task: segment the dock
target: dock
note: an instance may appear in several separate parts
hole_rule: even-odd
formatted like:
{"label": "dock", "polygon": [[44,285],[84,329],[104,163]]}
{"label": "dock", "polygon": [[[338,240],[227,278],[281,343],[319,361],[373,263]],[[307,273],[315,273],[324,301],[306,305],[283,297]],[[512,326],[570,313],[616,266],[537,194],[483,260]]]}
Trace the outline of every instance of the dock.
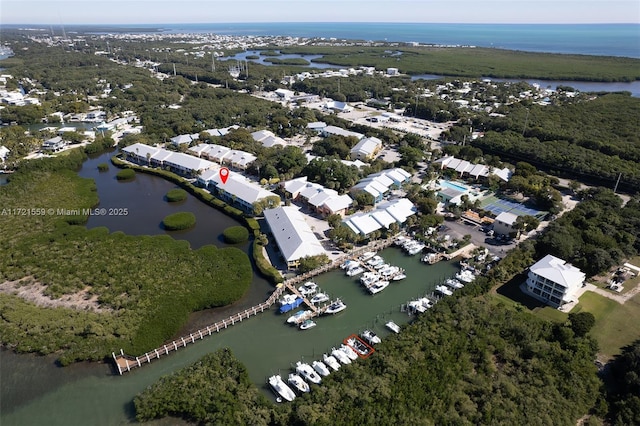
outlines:
{"label": "dock", "polygon": [[237,313],[229,317],[168,343],[139,356],[129,356],[121,349],[119,353],[112,352],[113,360],[119,375],[151,363],[153,361],[198,341],[217,333],[244,320],[270,309],[277,301],[286,289],[303,298],[304,303],[311,309],[312,314],[306,316],[302,321],[318,316],[325,312],[330,304],[326,304],[321,307],[316,307],[307,298],[302,296],[295,286],[300,283],[308,281],[312,277],[319,275],[340,266],[345,260],[358,256],[366,251],[377,250],[387,247],[393,243],[393,237],[388,239],[371,243],[337,259],[330,263],[307,273],[290,278],[276,288],[266,301]]}

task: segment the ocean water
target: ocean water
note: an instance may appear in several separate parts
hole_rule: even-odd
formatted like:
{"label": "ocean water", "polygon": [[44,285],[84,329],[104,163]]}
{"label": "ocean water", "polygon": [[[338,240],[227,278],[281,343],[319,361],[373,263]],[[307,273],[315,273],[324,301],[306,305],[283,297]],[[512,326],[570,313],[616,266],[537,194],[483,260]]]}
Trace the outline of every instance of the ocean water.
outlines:
{"label": "ocean water", "polygon": [[166,32],[179,33],[212,33],[230,35],[277,35],[303,37],[317,37],[397,42],[418,42],[428,44],[455,45],[467,45],[524,51],[640,58],[640,24],[432,24],[410,23],[218,23],[202,23],[200,24],[172,24],[149,26]]}

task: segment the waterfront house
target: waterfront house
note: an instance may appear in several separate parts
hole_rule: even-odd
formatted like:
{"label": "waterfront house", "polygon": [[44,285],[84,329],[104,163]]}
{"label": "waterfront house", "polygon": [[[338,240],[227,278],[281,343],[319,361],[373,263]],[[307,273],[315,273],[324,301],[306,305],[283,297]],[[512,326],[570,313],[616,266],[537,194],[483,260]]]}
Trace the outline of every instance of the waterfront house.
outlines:
{"label": "waterfront house", "polygon": [[543,301],[553,307],[560,308],[565,304],[577,301],[577,291],[583,286],[585,279],[585,274],[577,268],[567,263],[563,260],[551,255],[547,255],[530,267],[526,283],[526,290],[529,294],[538,299]]}
{"label": "waterfront house", "polygon": [[302,201],[316,212],[326,217],[331,214],[337,214],[344,216],[349,207],[353,204],[353,200],[348,194],[339,195],[337,191],[326,188],[319,184],[308,182],[306,176],[298,178],[281,183],[281,186],[284,190],[286,195],[290,197],[294,200]]}
{"label": "waterfront house", "polygon": [[373,232],[384,228],[388,229],[392,223],[396,223],[401,226],[408,218],[416,213],[417,209],[411,201],[405,198],[395,200],[387,201],[378,205],[375,209],[369,212],[356,214],[342,220],[354,233],[367,236]]}
{"label": "waterfront house", "polygon": [[57,152],[63,150],[66,146],[66,142],[59,136],[52,138],[44,141],[41,148],[43,151],[52,152]]}
{"label": "waterfront house", "polygon": [[209,169],[217,168],[217,165],[213,162],[186,154],[166,150],[162,148],[153,147],[140,143],[136,143],[122,149],[127,159],[138,164],[167,169],[178,174],[189,177],[198,175]]}
{"label": "waterfront house", "polygon": [[309,226],[304,219],[303,215],[293,206],[285,206],[264,211],[264,217],[282,255],[289,269],[296,268],[299,264],[301,258],[325,254],[327,253]]}
{"label": "waterfront house", "polygon": [[198,183],[212,192],[216,194],[219,198],[249,214],[254,214],[254,210],[255,204],[263,202],[268,208],[274,208],[279,206],[281,202],[278,195],[265,189],[258,184],[249,180],[240,174],[230,170],[226,183],[223,183],[219,173],[219,169],[213,169],[203,172],[198,178]]}

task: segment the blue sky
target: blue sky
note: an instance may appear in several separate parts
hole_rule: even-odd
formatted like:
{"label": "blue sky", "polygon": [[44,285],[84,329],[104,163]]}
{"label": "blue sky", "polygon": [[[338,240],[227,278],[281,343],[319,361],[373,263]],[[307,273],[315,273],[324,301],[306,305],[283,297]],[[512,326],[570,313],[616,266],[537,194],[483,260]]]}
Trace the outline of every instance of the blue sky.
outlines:
{"label": "blue sky", "polygon": [[436,23],[640,23],[640,1],[636,0],[206,0],[77,0],[73,1],[57,0],[0,0],[0,24],[120,24],[262,22],[413,22]]}

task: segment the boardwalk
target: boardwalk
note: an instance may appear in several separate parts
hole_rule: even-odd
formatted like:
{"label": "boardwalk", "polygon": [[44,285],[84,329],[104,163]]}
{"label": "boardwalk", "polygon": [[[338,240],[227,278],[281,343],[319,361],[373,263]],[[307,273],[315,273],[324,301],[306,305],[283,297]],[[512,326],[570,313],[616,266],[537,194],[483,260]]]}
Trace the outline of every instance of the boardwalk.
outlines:
{"label": "boardwalk", "polygon": [[287,280],[283,284],[278,286],[265,302],[242,311],[188,335],[179,338],[169,343],[163,345],[140,356],[135,356],[126,355],[121,349],[119,354],[112,353],[115,365],[120,375],[147,364],[161,357],[195,342],[229,327],[237,323],[270,309],[273,304],[277,301],[286,289],[303,298],[304,303],[311,309],[312,313],[303,318],[308,319],[323,314],[329,304],[319,307],[315,306],[297,290],[296,285],[337,267],[348,259],[358,256],[366,251],[379,250],[388,246],[393,242],[393,238],[372,243],[367,246],[358,249],[328,264],[314,270]]}

